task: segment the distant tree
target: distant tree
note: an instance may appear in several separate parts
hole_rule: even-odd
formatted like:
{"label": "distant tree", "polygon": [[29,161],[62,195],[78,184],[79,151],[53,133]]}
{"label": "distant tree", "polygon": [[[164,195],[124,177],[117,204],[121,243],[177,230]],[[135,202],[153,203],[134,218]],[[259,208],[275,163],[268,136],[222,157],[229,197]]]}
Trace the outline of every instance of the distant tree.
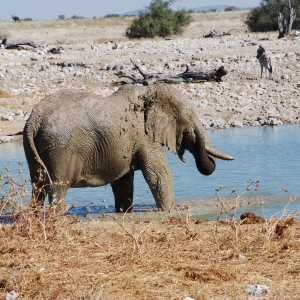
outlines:
{"label": "distant tree", "polygon": [[150,4],[145,13],[140,14],[138,18],[134,20],[132,24],[126,31],[126,36],[130,38],[152,38],[156,36],[164,37],[169,36],[173,34],[178,34],[182,33],[184,27],[186,27],[190,23],[192,19],[186,10],[182,9],[175,12],[169,7],[177,0],[152,0]]}
{"label": "distant tree", "polygon": [[297,15],[296,12],[295,8],[291,5],[291,0],[288,0],[288,2],[289,14],[287,15],[282,14],[280,11],[278,17],[278,22],[279,34],[278,38],[282,38],[291,34],[292,27]]}
{"label": "distant tree", "polygon": [[224,11],[226,12],[231,11],[238,11],[239,9],[238,8],[233,6],[228,6],[230,7],[226,7]]}
{"label": "distant tree", "polygon": [[115,18],[119,17],[119,14],[108,14],[103,17],[105,18]]}
{"label": "distant tree", "polygon": [[[251,31],[255,32],[259,32],[274,31],[278,30],[278,19],[279,13],[285,16],[289,16],[289,8],[288,1],[284,0],[262,0],[260,6],[253,8],[248,15],[245,23]],[[300,14],[300,0],[293,0],[292,3],[298,17]],[[295,21],[293,25],[296,28],[298,28],[300,24],[299,16]]]}
{"label": "distant tree", "polygon": [[82,16],[73,15],[73,16],[69,18],[71,19],[84,19],[86,18]]}
{"label": "distant tree", "polygon": [[66,16],[65,18],[65,15],[61,14],[63,15],[59,15],[58,18],[60,20],[65,20]]}

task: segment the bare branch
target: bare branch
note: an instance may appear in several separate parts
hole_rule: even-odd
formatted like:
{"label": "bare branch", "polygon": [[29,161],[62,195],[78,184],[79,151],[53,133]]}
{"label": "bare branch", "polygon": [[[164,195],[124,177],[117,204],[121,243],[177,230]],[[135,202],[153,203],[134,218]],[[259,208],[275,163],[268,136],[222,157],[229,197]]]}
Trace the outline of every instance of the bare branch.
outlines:
{"label": "bare branch", "polygon": [[[194,70],[190,71],[188,67],[185,72],[172,76],[165,75],[160,73],[148,74],[135,62],[131,60],[135,67],[143,77],[143,79],[136,78],[135,76],[128,75],[121,72],[115,74],[120,78],[126,78],[132,80],[133,84],[137,84],[148,85],[157,82],[174,84],[183,83],[181,82],[188,83],[197,83],[207,81],[222,81],[222,77],[228,73],[223,66],[219,67],[218,69],[202,71],[198,70]],[[126,84],[126,82],[120,82],[116,84]]]}

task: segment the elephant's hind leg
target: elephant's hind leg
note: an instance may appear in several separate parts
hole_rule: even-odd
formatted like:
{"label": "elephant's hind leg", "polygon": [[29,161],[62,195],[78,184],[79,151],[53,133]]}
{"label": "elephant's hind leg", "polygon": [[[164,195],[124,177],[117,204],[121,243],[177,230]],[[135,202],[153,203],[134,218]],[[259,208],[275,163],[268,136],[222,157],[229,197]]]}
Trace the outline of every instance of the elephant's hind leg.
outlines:
{"label": "elephant's hind leg", "polygon": [[133,202],[133,186],[134,176],[134,172],[133,170],[128,173],[116,181],[112,183],[111,184],[115,199],[115,208],[116,212],[122,212],[131,211]]}

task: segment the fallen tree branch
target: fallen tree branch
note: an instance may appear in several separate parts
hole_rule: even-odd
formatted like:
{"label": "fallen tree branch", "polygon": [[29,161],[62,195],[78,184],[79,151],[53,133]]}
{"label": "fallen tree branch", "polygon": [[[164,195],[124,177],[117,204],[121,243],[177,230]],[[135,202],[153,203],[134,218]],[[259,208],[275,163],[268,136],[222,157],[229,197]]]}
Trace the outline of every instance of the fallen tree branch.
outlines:
{"label": "fallen tree branch", "polygon": [[29,46],[34,48],[38,48],[39,46],[35,44],[35,43],[30,40],[24,40],[18,39],[20,40],[16,40],[8,41],[6,38],[1,41],[0,45],[2,45],[7,49],[15,49],[19,47],[20,46],[24,45]]}
{"label": "fallen tree branch", "polygon": [[[217,69],[201,71],[199,70],[189,70],[188,65],[185,72],[178,74],[174,76],[170,76],[159,73],[149,74],[144,71],[137,63],[132,60],[131,61],[140,74],[142,75],[143,79],[137,78],[134,76],[128,75],[122,72],[116,73],[119,78],[126,78],[131,80],[133,84],[138,84],[147,85],[152,84],[156,82],[176,84],[181,83],[195,83],[207,81],[218,81],[216,82],[222,81],[222,77],[226,75],[227,73],[223,66],[222,66]],[[120,85],[126,84],[129,82],[123,81],[115,84]]]}
{"label": "fallen tree branch", "polygon": [[215,29],[211,29],[211,31],[207,34],[202,37],[207,38],[212,38],[226,36],[231,35],[231,31],[235,30],[233,29],[232,29],[227,32],[218,33]]}

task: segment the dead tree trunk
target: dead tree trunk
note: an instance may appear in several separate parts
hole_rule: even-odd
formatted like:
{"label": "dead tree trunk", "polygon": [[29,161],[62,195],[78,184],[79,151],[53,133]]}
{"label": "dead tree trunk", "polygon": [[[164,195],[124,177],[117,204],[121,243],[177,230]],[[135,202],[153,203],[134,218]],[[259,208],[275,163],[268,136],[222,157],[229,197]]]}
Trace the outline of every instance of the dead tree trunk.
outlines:
{"label": "dead tree trunk", "polygon": [[[133,84],[138,84],[147,85],[152,84],[157,82],[164,83],[178,84],[179,83],[195,83],[207,81],[218,81],[216,82],[222,81],[223,76],[227,75],[227,72],[223,66],[219,67],[218,69],[202,71],[198,70],[194,70],[190,71],[188,67],[185,72],[172,76],[170,76],[158,73],[152,74],[147,74],[138,64],[131,60],[135,67],[143,77],[143,79],[136,78],[135,76],[127,75],[122,72],[115,74],[120,78],[126,78],[131,80]],[[121,81],[116,84],[127,84],[128,82]]]}
{"label": "dead tree trunk", "polygon": [[295,9],[291,6],[291,2],[292,1],[288,0],[289,10],[289,17],[287,18],[284,16],[279,12],[278,18],[278,22],[279,34],[278,38],[282,38],[290,35],[291,33],[293,22],[295,21],[296,17],[296,13]]}

